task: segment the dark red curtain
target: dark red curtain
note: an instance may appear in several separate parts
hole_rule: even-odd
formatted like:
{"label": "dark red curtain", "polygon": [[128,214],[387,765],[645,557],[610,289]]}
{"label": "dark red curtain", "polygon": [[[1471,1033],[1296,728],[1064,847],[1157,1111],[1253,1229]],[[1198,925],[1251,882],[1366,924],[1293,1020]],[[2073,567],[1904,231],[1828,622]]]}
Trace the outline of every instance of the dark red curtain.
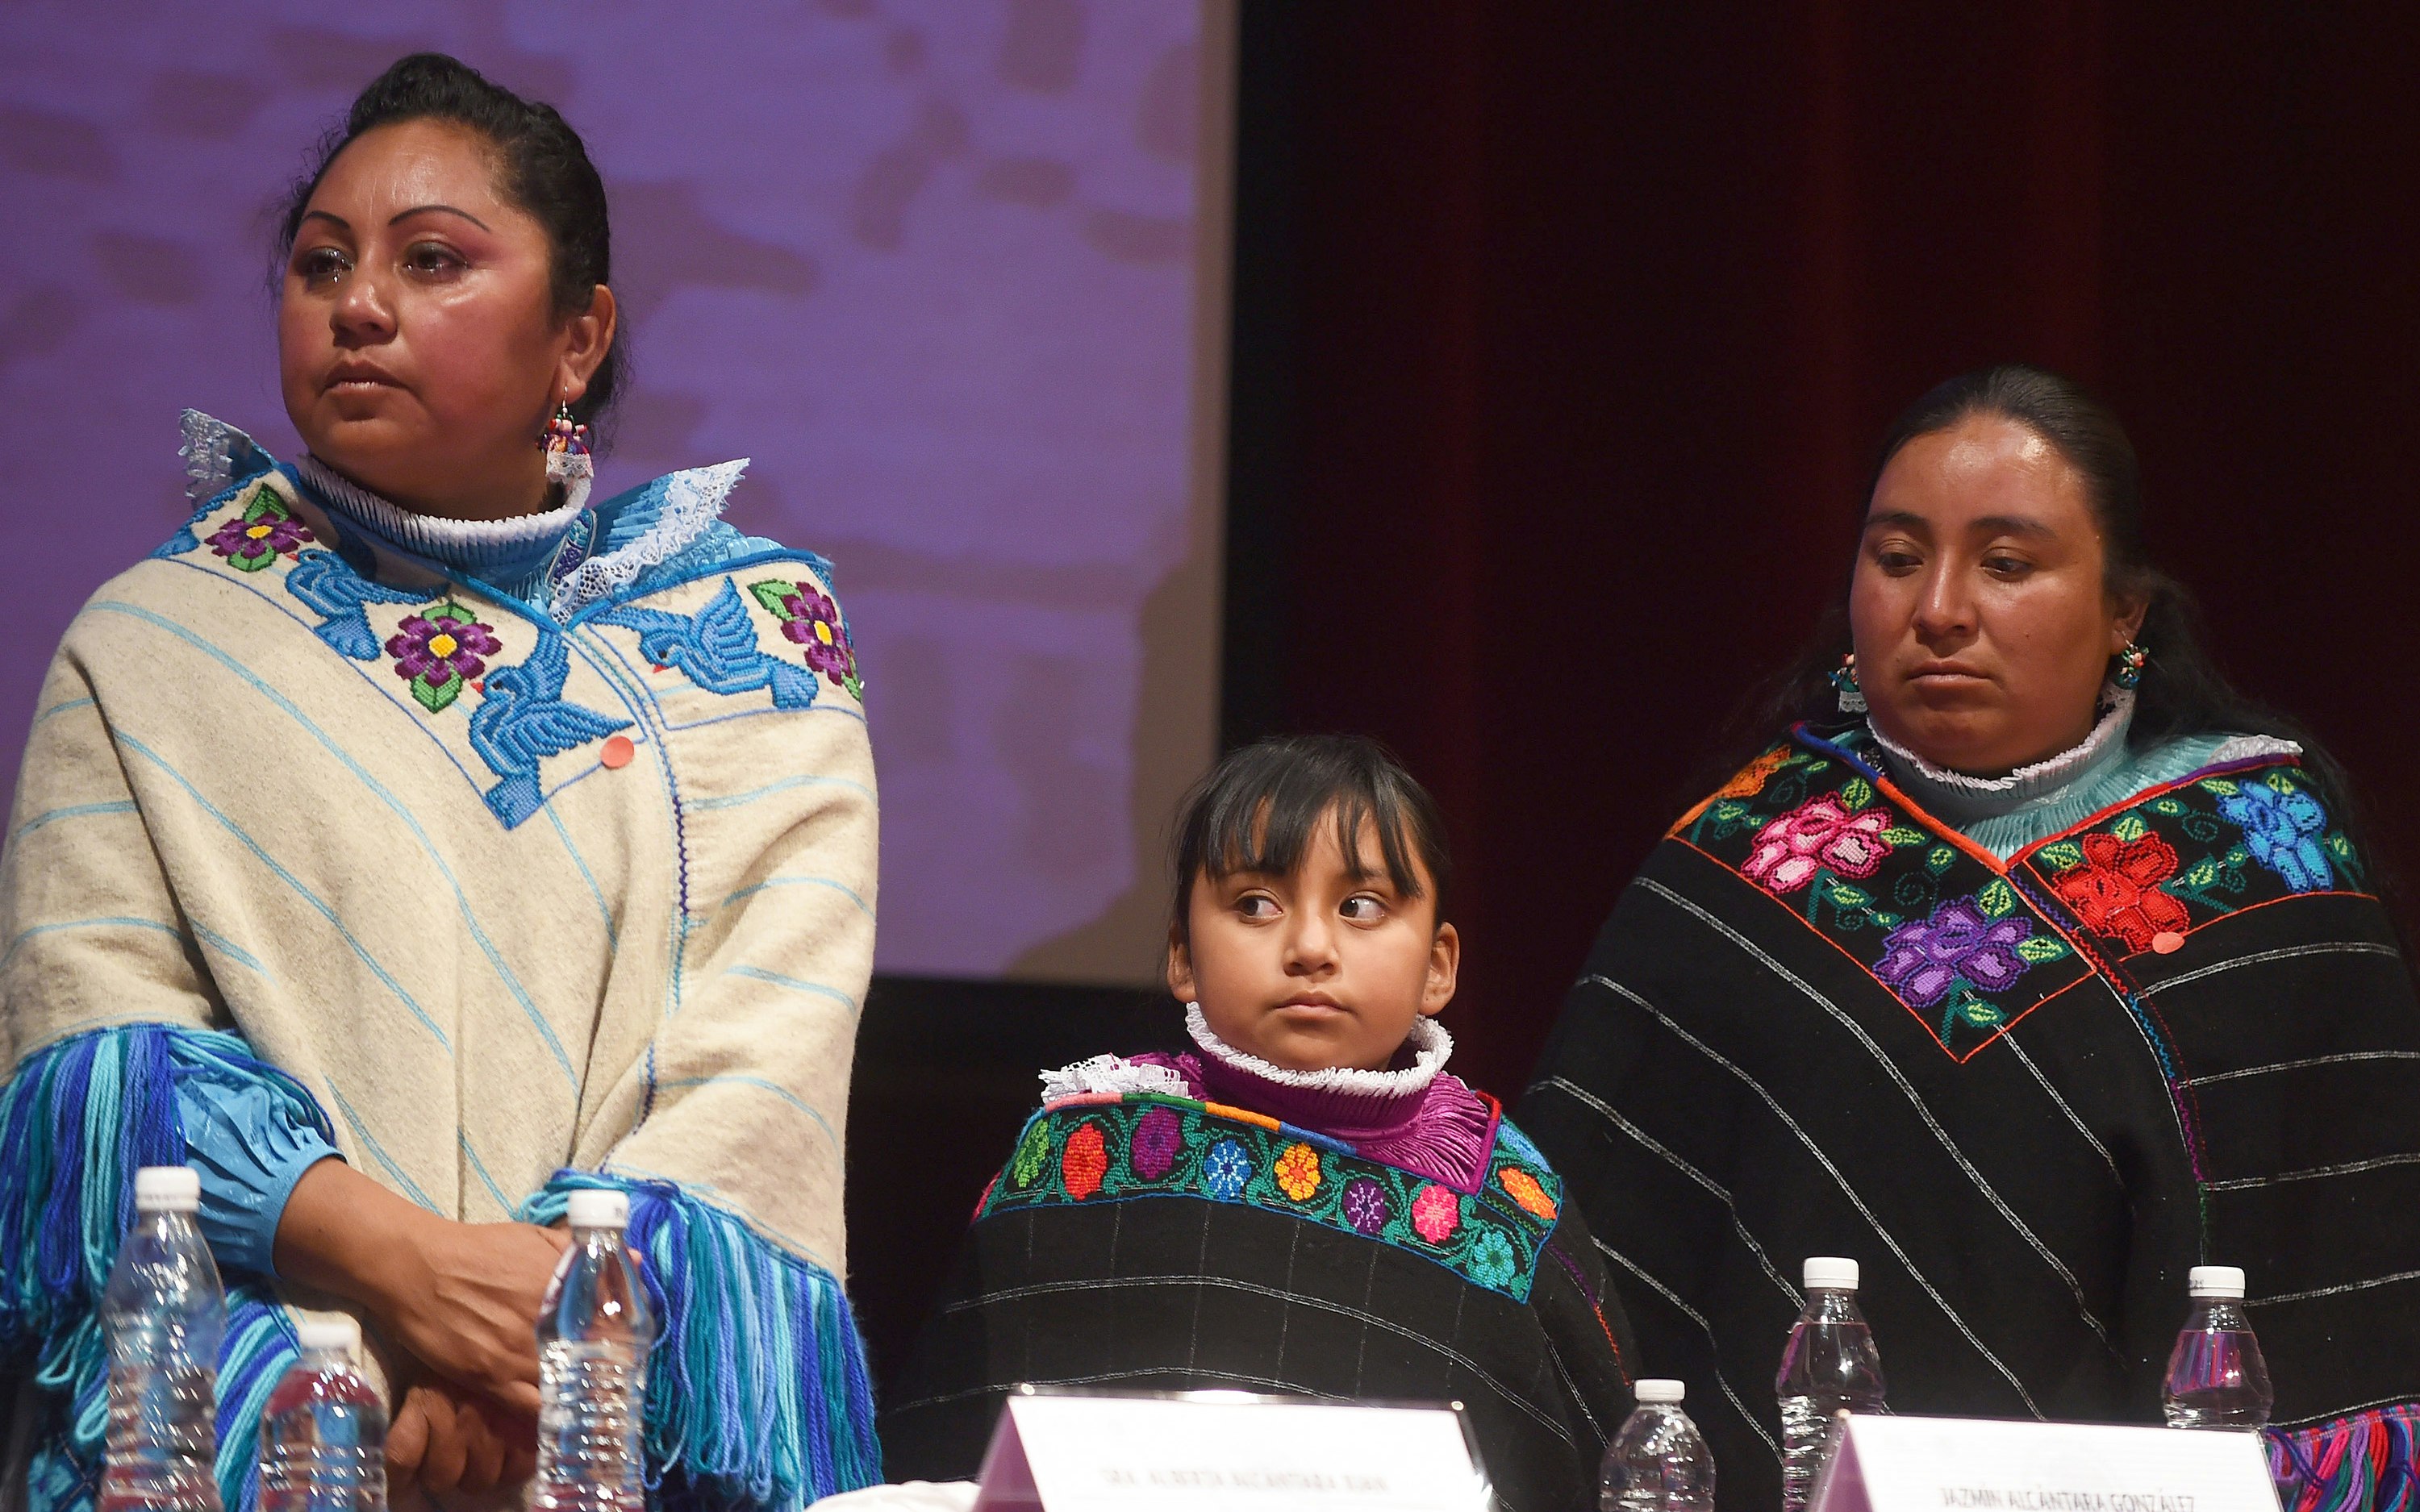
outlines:
{"label": "dark red curtain", "polygon": [[1476,1081],[1516,1095],[1596,925],[1665,825],[1742,688],[1794,649],[1843,574],[1869,450],[1892,412],[1940,378],[1999,359],[2036,361],[2087,379],[2119,410],[2143,454],[2155,550],[2206,604],[2215,651],[2247,691],[2307,718],[2351,768],[2375,813],[2371,849],[2420,870],[2420,797],[2412,791],[2420,534],[2412,524],[2420,364],[2420,11],[2061,4],[1878,7],[1829,0],[1789,6],[1246,6],[1239,193],[1229,733],[1358,729],[1397,746],[1446,806],[1461,867],[1466,985],[1450,1015]]}

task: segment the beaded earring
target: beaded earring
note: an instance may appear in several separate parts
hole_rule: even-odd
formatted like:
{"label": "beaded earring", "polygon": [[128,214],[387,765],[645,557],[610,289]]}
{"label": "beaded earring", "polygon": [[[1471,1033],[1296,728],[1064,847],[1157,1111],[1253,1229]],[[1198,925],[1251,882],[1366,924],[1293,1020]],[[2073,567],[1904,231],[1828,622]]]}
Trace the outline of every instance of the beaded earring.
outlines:
{"label": "beaded earring", "polygon": [[2116,656],[2117,665],[2111,680],[2121,689],[2133,689],[2140,684],[2149,657],[2149,653],[2144,647],[2130,640],[2129,644]]}
{"label": "beaded earring", "polygon": [[1856,679],[1854,653],[1851,652],[1845,656],[1840,666],[1827,675],[1835,690],[1839,710],[1846,714],[1865,714],[1869,706]]}
{"label": "beaded earring", "polygon": [[561,403],[542,433],[538,443],[546,455],[546,471],[551,483],[568,486],[574,478],[588,478],[593,465],[587,441],[588,427],[575,419],[568,403]]}

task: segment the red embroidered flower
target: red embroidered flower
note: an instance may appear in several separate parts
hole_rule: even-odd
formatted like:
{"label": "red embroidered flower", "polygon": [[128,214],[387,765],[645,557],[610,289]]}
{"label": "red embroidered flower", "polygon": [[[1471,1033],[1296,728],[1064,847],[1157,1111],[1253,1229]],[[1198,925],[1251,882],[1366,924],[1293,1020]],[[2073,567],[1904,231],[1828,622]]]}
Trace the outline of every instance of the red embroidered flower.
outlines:
{"label": "red embroidered flower", "polygon": [[1437,1184],[1430,1183],[1423,1186],[1414,1199],[1412,1207],[1412,1225],[1422,1239],[1435,1245],[1443,1245],[1459,1227],[1460,1213],[1459,1200],[1453,1193]]}
{"label": "red embroidered flower", "polygon": [[2147,833],[2130,841],[2105,832],[2084,836],[2080,843],[2083,860],[2053,880],[2053,890],[2095,932],[2121,936],[2133,951],[2150,949],[2161,933],[2185,931],[2191,918],[2183,903],[2157,887],[2179,872],[2180,858],[2171,844],[2156,833]]}
{"label": "red embroidered flower", "polygon": [[1109,1165],[1103,1137],[1097,1123],[1087,1119],[1069,1137],[1062,1154],[1062,1176],[1069,1195],[1079,1201],[1099,1191]]}
{"label": "red embroidered flower", "polygon": [[1823,867],[1847,878],[1872,876],[1892,848],[1882,837],[1892,822],[1889,810],[1877,805],[1849,811],[1837,795],[1826,794],[1768,822],[1758,833],[1755,844],[1741,870],[1744,875],[1778,896],[1806,886]]}

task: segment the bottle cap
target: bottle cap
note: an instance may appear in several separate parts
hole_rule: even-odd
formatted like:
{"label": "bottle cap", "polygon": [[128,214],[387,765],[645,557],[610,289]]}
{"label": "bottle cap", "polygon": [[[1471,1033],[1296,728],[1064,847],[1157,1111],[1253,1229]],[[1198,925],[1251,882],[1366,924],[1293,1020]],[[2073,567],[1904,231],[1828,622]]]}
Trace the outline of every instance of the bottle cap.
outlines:
{"label": "bottle cap", "polygon": [[567,1222],[572,1228],[621,1228],[627,1227],[628,1215],[628,1197],[625,1192],[614,1189],[582,1189],[570,1191],[567,1203]]}
{"label": "bottle cap", "polygon": [[1634,1384],[1634,1396],[1640,1405],[1660,1404],[1679,1404],[1684,1400],[1685,1387],[1683,1381],[1668,1379],[1639,1379]]}
{"label": "bottle cap", "polygon": [[2189,1271],[2189,1289],[2191,1297],[2240,1300],[2246,1295],[2246,1273],[2242,1268],[2229,1266],[2195,1266]]}
{"label": "bottle cap", "polygon": [[1854,1290],[1859,1287],[1859,1263],[1854,1258],[1831,1257],[1810,1257],[1804,1261],[1803,1279],[1805,1287],[1809,1289]]}
{"label": "bottle cap", "polygon": [[134,1179],[134,1202],[138,1212],[166,1211],[191,1213],[197,1211],[200,1194],[198,1173],[186,1165],[139,1167]]}
{"label": "bottle cap", "polygon": [[302,1318],[297,1324],[298,1342],[304,1350],[336,1350],[350,1355],[357,1352],[361,1337],[359,1323],[349,1316]]}

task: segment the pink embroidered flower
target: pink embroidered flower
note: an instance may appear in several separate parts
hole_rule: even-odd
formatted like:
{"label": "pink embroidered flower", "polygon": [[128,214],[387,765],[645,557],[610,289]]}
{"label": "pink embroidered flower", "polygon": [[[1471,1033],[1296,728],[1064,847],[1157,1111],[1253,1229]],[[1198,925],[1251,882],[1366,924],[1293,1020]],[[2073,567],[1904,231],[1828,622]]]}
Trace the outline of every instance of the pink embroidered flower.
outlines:
{"label": "pink embroidered flower", "polygon": [[1432,1244],[1442,1245],[1452,1236],[1460,1223],[1460,1203],[1455,1194],[1435,1182],[1423,1186],[1414,1199],[1412,1206],[1412,1225],[1420,1237]]}
{"label": "pink embroidered flower", "polygon": [[1851,812],[1836,795],[1826,794],[1770,821],[1758,832],[1755,845],[1741,870],[1745,877],[1779,896],[1807,885],[1824,867],[1841,876],[1859,878],[1872,876],[1892,848],[1882,837],[1892,822],[1887,809],[1871,805]]}

